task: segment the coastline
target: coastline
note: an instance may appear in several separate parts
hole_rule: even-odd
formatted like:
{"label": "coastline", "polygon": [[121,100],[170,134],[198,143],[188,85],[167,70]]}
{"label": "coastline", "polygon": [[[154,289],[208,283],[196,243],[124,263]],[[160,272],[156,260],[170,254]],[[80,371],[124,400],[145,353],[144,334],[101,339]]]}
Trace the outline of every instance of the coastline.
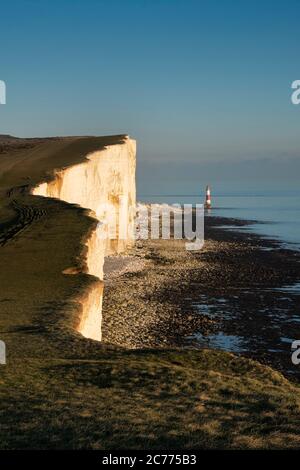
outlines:
{"label": "coastline", "polygon": [[251,232],[234,230],[254,223],[247,220],[210,216],[205,218],[205,245],[201,251],[192,253],[185,250],[183,240],[152,240],[138,241],[127,260],[129,271],[113,275],[113,283],[109,282],[112,273],[106,273],[105,290],[103,304],[103,342],[127,348],[205,348],[226,350],[256,360],[281,372],[290,379],[299,381],[300,369],[291,362],[291,340],[296,339],[298,318],[299,297],[296,292],[286,292],[280,288],[299,282],[300,275],[300,252],[282,248],[278,240],[273,240]]}
{"label": "coastline", "polygon": [[[2,407],[2,449],[153,449],[230,449],[299,448],[299,420],[297,412],[300,408],[299,387],[286,379],[275,370],[237,354],[211,349],[197,350],[182,344],[179,340],[184,336],[190,336],[196,329],[210,333],[218,324],[193,310],[183,311],[187,306],[186,291],[195,292],[195,285],[190,281],[202,276],[209,288],[210,282],[224,265],[224,253],[231,257],[235,245],[237,254],[241,251],[240,243],[221,242],[222,235],[217,230],[213,236],[208,233],[205,249],[195,255],[185,251],[183,241],[169,242],[138,242],[135,250],[114,259],[117,264],[110,272],[111,280],[105,279],[103,323],[106,336],[109,329],[108,316],[115,331],[119,331],[119,341],[100,342],[85,338],[67,326],[58,303],[54,305],[57,314],[54,318],[49,306],[32,324],[10,328],[5,337],[19,347],[10,348],[9,363],[3,370],[0,392]],[[55,228],[59,222],[74,235],[74,257],[84,242],[72,228],[80,220],[80,228],[87,236],[94,222],[83,209],[57,200],[46,199],[47,207],[53,207],[52,218],[45,218],[49,237],[49,222],[55,218]],[[87,274],[81,274],[81,291],[77,292],[76,276],[65,276],[75,293],[80,294],[86,289]],[[124,339],[132,340],[133,333],[140,343],[124,347]],[[114,312],[105,309],[115,297],[117,301]],[[68,307],[69,318],[74,318],[74,304]],[[61,323],[61,330],[52,330],[57,320]],[[135,310],[140,301],[145,306],[142,311]],[[36,198],[36,204],[44,204],[44,198]],[[129,321],[123,333],[119,328]],[[144,343],[147,337],[152,341],[152,345]],[[57,287],[63,286],[58,277]],[[134,322],[137,328],[130,331]],[[133,295],[134,286],[139,287]],[[32,231],[27,234],[32,238]]]}

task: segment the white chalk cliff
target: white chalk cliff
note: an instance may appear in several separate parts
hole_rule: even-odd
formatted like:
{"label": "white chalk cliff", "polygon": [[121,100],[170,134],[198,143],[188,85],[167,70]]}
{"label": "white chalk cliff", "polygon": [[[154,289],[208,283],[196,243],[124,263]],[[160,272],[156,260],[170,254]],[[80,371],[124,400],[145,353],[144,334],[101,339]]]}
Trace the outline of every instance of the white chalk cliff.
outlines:
{"label": "white chalk cliff", "polygon": [[[134,224],[136,197],[135,175],[136,161],[136,142],[128,137],[122,143],[108,146],[102,150],[89,153],[84,162],[62,169],[55,171],[54,178],[49,182],[41,183],[32,190],[32,194],[37,195],[56,198],[91,210],[91,215],[99,221],[97,229],[91,235],[87,243],[87,251],[86,260],[87,272],[103,281],[103,268],[105,255],[122,252],[134,241]],[[97,340],[101,340],[102,283],[98,282],[82,301],[82,315],[78,330],[83,336]]]}

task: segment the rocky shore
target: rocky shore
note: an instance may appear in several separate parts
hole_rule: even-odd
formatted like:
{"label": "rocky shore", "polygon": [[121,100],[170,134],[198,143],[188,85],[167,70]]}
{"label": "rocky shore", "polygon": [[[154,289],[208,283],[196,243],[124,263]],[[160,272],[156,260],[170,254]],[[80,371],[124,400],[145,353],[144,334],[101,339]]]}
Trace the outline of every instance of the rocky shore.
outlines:
{"label": "rocky shore", "polygon": [[105,284],[102,331],[104,342],[128,348],[163,348],[167,347],[223,349],[252,358],[279,370],[291,379],[299,380],[300,370],[291,361],[291,341],[297,338],[299,322],[299,296],[296,291],[283,286],[293,286],[300,278],[300,253],[282,248],[279,242],[261,237],[246,230],[235,230],[231,227],[242,228],[251,222],[241,220],[208,216],[205,222],[205,246],[200,252],[190,252],[185,250],[184,242],[180,240],[154,240],[138,241],[134,250],[126,256],[109,258],[105,265]]}

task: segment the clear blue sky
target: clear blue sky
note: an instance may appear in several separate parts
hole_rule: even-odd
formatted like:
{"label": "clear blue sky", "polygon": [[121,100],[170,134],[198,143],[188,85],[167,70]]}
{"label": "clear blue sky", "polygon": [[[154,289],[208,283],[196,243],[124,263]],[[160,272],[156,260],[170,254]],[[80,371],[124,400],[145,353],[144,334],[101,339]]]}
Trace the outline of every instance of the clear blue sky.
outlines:
{"label": "clear blue sky", "polygon": [[105,0],[12,0],[1,3],[1,33],[0,78],[7,83],[7,104],[0,107],[0,132],[24,136],[70,135],[128,133],[137,138],[139,145],[139,161],[144,162],[180,162],[217,161],[265,158],[299,157],[300,109],[290,103],[291,82],[300,78],[299,52],[300,48],[300,1],[212,0],[208,1],[178,0]]}

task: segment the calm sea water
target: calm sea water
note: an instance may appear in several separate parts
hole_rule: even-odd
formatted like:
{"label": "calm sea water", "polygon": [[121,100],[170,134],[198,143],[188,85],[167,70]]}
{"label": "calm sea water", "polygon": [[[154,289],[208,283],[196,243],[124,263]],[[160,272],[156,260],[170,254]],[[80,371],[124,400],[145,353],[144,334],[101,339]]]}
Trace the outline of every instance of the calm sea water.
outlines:
{"label": "calm sea water", "polygon": [[[248,225],[247,230],[262,234],[268,237],[274,238],[282,241],[285,246],[295,249],[300,250],[300,191],[295,191],[291,192],[287,191],[276,194],[276,192],[266,194],[260,193],[256,195],[244,193],[240,191],[235,194],[224,193],[222,194],[212,194],[213,209],[211,211],[211,215],[237,218],[258,221],[253,225]],[[200,197],[196,195],[175,195],[140,195],[139,200],[143,202],[167,203],[171,204],[176,203],[199,203],[203,202],[204,194]]]}

